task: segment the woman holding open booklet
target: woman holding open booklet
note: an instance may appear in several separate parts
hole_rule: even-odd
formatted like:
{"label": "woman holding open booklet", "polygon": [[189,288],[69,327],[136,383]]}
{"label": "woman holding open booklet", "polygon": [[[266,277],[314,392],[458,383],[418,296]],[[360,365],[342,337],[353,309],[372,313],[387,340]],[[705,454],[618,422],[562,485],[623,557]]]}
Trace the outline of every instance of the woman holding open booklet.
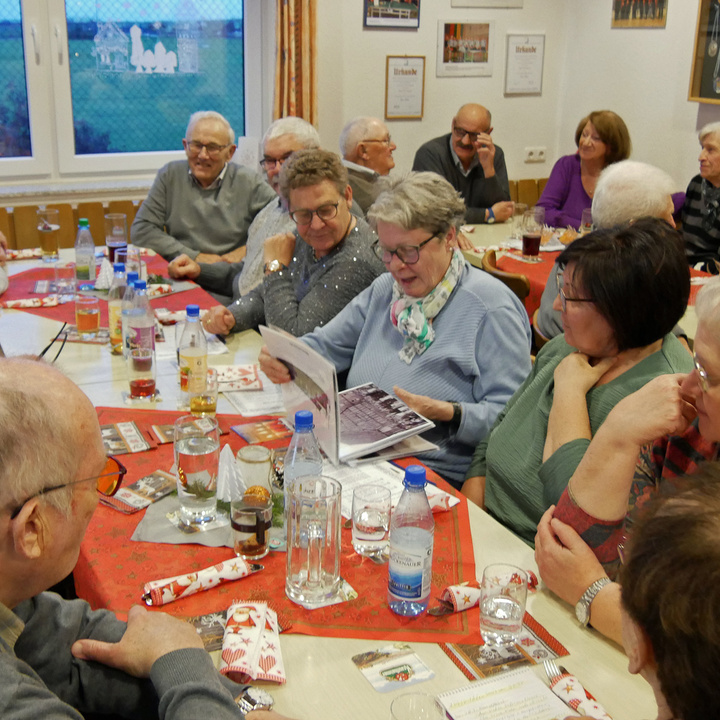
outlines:
{"label": "woman holding open booklet", "polygon": [[[464,216],[465,206],[451,185],[437,174],[423,172],[390,181],[368,212],[368,220],[379,235],[374,250],[388,270],[346,306],[330,323],[300,338],[335,364],[337,371],[349,370],[347,381],[348,388],[369,382],[397,395],[413,409],[436,423],[436,427],[424,436],[439,448],[420,456],[423,461],[459,489],[478,439],[485,436],[501,409],[530,371],[530,337],[527,313],[514,294],[493,277],[469,266],[456,248],[456,228]],[[262,369],[274,382],[287,382],[290,378],[287,368],[264,349],[259,356]]]}

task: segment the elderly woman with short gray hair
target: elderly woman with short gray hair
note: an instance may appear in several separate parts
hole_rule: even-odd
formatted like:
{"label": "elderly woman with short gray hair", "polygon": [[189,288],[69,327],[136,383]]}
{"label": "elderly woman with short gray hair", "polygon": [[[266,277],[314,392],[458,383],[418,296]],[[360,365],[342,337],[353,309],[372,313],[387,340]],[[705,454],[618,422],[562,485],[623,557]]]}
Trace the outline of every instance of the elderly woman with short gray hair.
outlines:
{"label": "elderly woman with short gray hair", "polygon": [[[374,248],[388,272],[378,278],[325,326],[300,338],[335,364],[337,371],[348,370],[348,388],[370,382],[399,397],[437,425],[424,436],[439,448],[420,455],[421,460],[459,489],[478,438],[486,435],[501,409],[530,371],[529,326],[526,311],[514,294],[496,279],[468,265],[456,247],[457,227],[465,213],[464,203],[446,179],[428,171],[389,181],[368,212],[368,220],[379,236]],[[274,382],[287,382],[290,378],[287,368],[263,349],[260,356],[261,367]]]}
{"label": "elderly woman with short gray hair", "polygon": [[685,202],[681,213],[682,229],[688,263],[695,268],[716,274],[720,271],[720,193],[720,122],[714,122],[705,125],[698,134],[701,150],[699,157],[700,173],[691,180],[687,188]]}

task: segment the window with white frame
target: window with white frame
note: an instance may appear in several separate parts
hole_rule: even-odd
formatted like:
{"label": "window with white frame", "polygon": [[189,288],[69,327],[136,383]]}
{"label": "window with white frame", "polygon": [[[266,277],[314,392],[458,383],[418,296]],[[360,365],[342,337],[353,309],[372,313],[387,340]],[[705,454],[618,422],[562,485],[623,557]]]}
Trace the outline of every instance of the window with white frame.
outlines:
{"label": "window with white frame", "polygon": [[[262,97],[259,2],[237,0],[27,0],[0,0],[0,177],[37,177],[153,171],[180,151],[189,115],[198,110],[216,110],[227,117],[237,135],[260,134],[260,113],[257,98]],[[252,107],[245,106],[248,96],[256,100]]]}

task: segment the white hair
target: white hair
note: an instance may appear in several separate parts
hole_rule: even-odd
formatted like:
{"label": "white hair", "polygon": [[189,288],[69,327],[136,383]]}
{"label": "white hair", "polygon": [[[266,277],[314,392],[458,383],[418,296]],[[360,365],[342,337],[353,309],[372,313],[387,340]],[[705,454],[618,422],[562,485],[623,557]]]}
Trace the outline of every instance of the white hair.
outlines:
{"label": "white hair", "polygon": [[594,225],[599,228],[608,228],[647,216],[654,217],[666,217],[669,199],[674,189],[673,180],[666,172],[654,166],[645,163],[629,160],[624,160],[608,166],[602,172],[597,182],[592,204],[592,216]]}
{"label": "white hair", "polygon": [[698,135],[699,140],[701,144],[707,136],[713,134],[717,134],[720,138],[720,121],[716,121],[714,122],[708,123],[701,128]]}
{"label": "white hair", "polygon": [[220,122],[226,128],[229,144],[235,144],[235,135],[233,129],[227,119],[222,115],[215,111],[197,111],[191,115],[188,124],[185,135],[186,139],[190,139],[191,137],[193,127],[200,121],[205,120],[214,120]]}
{"label": "white hair", "polygon": [[320,137],[315,127],[308,122],[301,118],[291,116],[278,119],[271,123],[262,139],[262,148],[269,141],[285,135],[293,135],[301,145],[303,149],[314,149],[320,147]]}
{"label": "white hair", "polygon": [[374,131],[376,125],[385,126],[381,119],[373,117],[357,117],[348,122],[341,132],[339,139],[339,146],[341,155],[346,158],[353,154],[358,144],[364,140],[371,139],[380,139],[378,138],[369,138]]}
{"label": "white hair", "polygon": [[705,286],[701,288],[696,300],[695,307],[698,323],[702,323],[710,332],[711,336],[715,338],[720,338],[720,276],[715,276],[709,280]]}

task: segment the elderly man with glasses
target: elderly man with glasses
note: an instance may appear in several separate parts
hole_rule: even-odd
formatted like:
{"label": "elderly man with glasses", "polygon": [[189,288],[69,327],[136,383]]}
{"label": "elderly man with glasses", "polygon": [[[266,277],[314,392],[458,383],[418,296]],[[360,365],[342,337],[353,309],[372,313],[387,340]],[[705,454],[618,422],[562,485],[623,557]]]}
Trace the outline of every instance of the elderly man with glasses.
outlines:
{"label": "elderly man with glasses", "polygon": [[416,153],[412,170],[417,171],[432,171],[447,179],[462,196],[467,207],[465,221],[469,223],[486,223],[503,222],[512,216],[514,206],[510,199],[508,178],[503,150],[494,143],[491,136],[492,130],[491,113],[484,107],[477,104],[466,104],[461,107],[452,122],[451,133],[431,140],[422,145]]}
{"label": "elderly man with glasses", "polygon": [[131,229],[132,242],[138,246],[151,248],[169,261],[183,253],[198,262],[239,262],[244,256],[249,226],[256,215],[277,196],[258,173],[230,162],[236,149],[234,131],[226,119],[215,111],[201,111],[191,115],[183,143],[187,159],[170,162],[160,170],[145,200],[138,211]]}
{"label": "elderly man with glasses", "polygon": [[[99,715],[177,720],[205,717],[220,719],[241,718],[246,689],[219,675],[193,626],[172,616],[134,606],[125,624],[107,610],[92,611],[83,600],[66,600],[47,590],[71,572],[77,560],[83,536],[97,504],[99,493],[112,495],[120,484],[125,468],[105,454],[97,416],[91,403],[75,384],[42,360],[0,359],[0,594],[0,715],[6,720],[31,717],[69,720]],[[247,717],[281,718],[273,712],[250,712]]]}
{"label": "elderly man with glasses", "polygon": [[[296,228],[296,232],[268,237],[263,246],[264,275],[262,284],[246,295],[238,297],[229,307],[219,306],[210,309],[203,320],[206,330],[222,335],[256,327],[260,324],[272,324],[298,336],[325,324],[385,269],[371,249],[376,236],[363,219],[352,214],[353,195],[344,166],[336,154],[320,149],[298,150],[284,163],[279,179],[279,188]],[[237,284],[228,273],[222,283],[213,287],[214,291],[222,294],[237,291]],[[188,262],[184,275],[192,279],[201,276],[203,268],[199,263]]]}
{"label": "elderly man with glasses", "polygon": [[378,179],[389,174],[395,164],[392,154],[397,146],[392,141],[388,128],[380,119],[372,117],[357,117],[350,121],[342,130],[339,140],[340,151],[343,157],[343,163],[348,171],[349,183],[353,190],[353,197],[365,214],[379,193]]}

